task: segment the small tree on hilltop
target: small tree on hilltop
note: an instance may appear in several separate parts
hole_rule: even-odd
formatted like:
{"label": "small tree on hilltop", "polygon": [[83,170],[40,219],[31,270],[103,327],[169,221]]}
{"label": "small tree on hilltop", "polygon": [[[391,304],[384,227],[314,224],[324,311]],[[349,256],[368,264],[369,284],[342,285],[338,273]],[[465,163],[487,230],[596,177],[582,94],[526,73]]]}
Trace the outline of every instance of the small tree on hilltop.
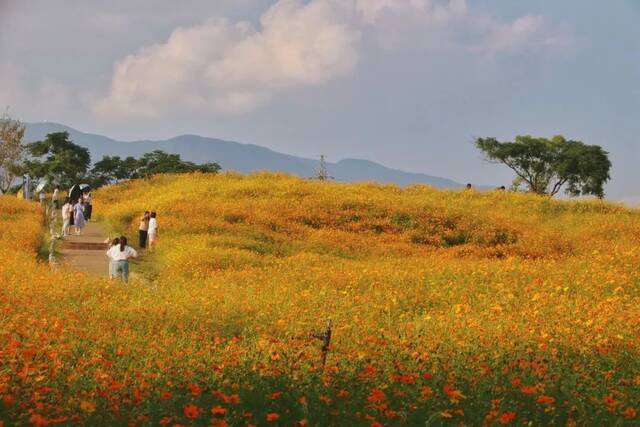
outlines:
{"label": "small tree on hilltop", "polygon": [[45,178],[50,183],[63,188],[67,188],[85,178],[91,161],[88,149],[74,144],[69,138],[68,132],[58,132],[47,135],[45,140],[29,143],[26,147],[31,158],[25,162],[26,171],[33,177],[40,178]]}
{"label": "small tree on hilltop", "polygon": [[0,118],[0,194],[6,193],[10,188],[15,179],[22,173],[21,169],[23,157],[23,147],[22,142],[25,132],[25,128],[24,124],[17,120],[12,119],[6,111]]}
{"label": "small tree on hilltop", "polygon": [[610,178],[609,172],[611,167],[611,163],[608,157],[608,153],[599,146],[593,145],[587,145],[579,141],[568,140],[561,136],[556,136],[550,139],[527,136],[517,136],[514,142],[500,142],[494,138],[479,138],[475,141],[476,147],[483,152],[488,160],[504,164],[514,171],[516,175],[514,185],[523,185],[530,191],[538,194],[555,195],[565,188],[566,193],[573,196],[586,195],[594,195],[600,198],[604,197],[604,185]]}

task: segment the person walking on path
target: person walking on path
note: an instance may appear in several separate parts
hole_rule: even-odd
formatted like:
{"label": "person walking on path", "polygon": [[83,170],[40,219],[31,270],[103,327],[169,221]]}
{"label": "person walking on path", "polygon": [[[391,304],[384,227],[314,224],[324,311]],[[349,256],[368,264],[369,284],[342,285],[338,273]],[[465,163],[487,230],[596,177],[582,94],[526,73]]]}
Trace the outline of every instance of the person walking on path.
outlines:
{"label": "person walking on path", "polygon": [[61,214],[63,223],[62,228],[62,236],[65,237],[69,236],[69,231],[71,218],[73,214],[73,208],[70,202],[68,197],[65,197],[63,207],[62,205]]}
{"label": "person walking on path", "polygon": [[91,192],[90,192],[83,196],[84,197],[85,211],[85,217],[86,221],[90,221],[92,216],[92,196]]}
{"label": "person walking on path", "polygon": [[155,248],[158,232],[157,216],[156,212],[151,212],[150,217],[148,229],[148,233],[149,249],[152,250]]}
{"label": "person walking on path", "polygon": [[59,203],[59,189],[56,187],[54,190],[52,197],[52,205],[55,210],[57,210],[60,208]]}
{"label": "person walking on path", "polygon": [[84,204],[80,198],[73,208],[74,212],[74,225],[76,229],[76,235],[80,235],[85,225],[84,208]]}
{"label": "person walking on path", "polygon": [[124,235],[119,238],[119,244],[116,246],[112,246],[107,252],[108,257],[113,260],[113,267],[114,279],[119,277],[127,284],[129,276],[129,258],[137,258],[138,254],[134,249],[127,245],[127,239]]}
{"label": "person walking on path", "polygon": [[148,234],[150,219],[150,212],[146,210],[141,220],[139,226],[139,246],[141,249],[145,249],[147,244]]}
{"label": "person walking on path", "polygon": [[[116,276],[115,269],[115,263],[114,259],[110,256],[110,251],[107,251],[107,255],[109,259],[109,278],[113,280]],[[116,246],[119,246],[120,242],[120,238],[116,238],[111,242],[110,247],[110,249]]]}

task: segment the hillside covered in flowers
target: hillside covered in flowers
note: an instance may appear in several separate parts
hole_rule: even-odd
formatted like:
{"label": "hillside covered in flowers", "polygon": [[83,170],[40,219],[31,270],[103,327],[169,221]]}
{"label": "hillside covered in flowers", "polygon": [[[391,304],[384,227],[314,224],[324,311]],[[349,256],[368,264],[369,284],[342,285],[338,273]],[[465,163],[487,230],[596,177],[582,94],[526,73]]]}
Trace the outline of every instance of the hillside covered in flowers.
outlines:
{"label": "hillside covered in flowers", "polygon": [[[304,180],[284,175],[191,174],[158,176],[109,187],[95,193],[94,211],[112,232],[134,236],[143,210],[157,211],[160,234],[158,249],[132,268],[138,277],[126,285],[63,268],[52,269],[35,258],[43,232],[41,211],[35,205],[0,197],[0,420],[6,424],[171,425],[517,425],[632,425],[638,422],[640,390],[640,212],[597,201],[565,202],[531,195],[494,192],[440,191],[421,186],[405,188],[367,184],[343,184]],[[331,320],[332,338],[323,364],[322,342],[310,334],[323,330]]]}

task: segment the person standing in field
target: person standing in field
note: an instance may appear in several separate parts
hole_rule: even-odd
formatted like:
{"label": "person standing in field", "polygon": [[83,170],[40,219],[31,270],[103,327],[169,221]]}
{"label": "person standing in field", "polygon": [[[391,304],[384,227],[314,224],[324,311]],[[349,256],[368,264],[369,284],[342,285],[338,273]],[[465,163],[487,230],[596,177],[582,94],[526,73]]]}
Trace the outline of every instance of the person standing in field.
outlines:
{"label": "person standing in field", "polygon": [[137,258],[138,254],[134,249],[127,245],[127,239],[124,235],[119,238],[119,244],[110,248],[107,252],[107,256],[113,261],[113,278],[121,278],[123,282],[127,283],[129,276],[129,258]]}
{"label": "person standing in field", "polygon": [[148,230],[148,235],[149,249],[152,250],[155,248],[158,232],[157,216],[156,212],[151,212],[150,215]]}
{"label": "person standing in field", "polygon": [[140,221],[139,228],[139,246],[141,249],[145,249],[147,244],[148,235],[150,219],[150,212],[146,210],[143,216]]}
{"label": "person standing in field", "polygon": [[[111,279],[115,278],[116,274],[114,269],[115,263],[114,259],[110,256],[110,252],[108,249],[107,254],[107,255],[109,259],[109,278]],[[110,249],[116,246],[119,246],[120,240],[119,238],[115,238],[111,243],[110,245]]]}
{"label": "person standing in field", "polygon": [[85,209],[85,219],[90,222],[92,215],[92,196],[91,192],[90,192],[85,195],[83,195],[84,199]]}
{"label": "person standing in field", "polygon": [[65,197],[63,207],[62,205],[61,214],[63,223],[62,228],[62,236],[65,237],[69,236],[69,231],[71,218],[73,214],[73,208],[68,197]]}
{"label": "person standing in field", "polygon": [[76,229],[76,235],[80,235],[85,225],[84,208],[84,204],[82,203],[82,199],[81,197],[73,207],[74,215],[74,225]]}

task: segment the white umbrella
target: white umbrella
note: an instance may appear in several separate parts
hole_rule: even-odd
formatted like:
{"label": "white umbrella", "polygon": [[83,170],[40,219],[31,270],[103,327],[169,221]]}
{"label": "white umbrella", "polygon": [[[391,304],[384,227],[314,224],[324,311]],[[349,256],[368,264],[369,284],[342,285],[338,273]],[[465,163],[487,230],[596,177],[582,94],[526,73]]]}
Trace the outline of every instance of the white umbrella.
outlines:
{"label": "white umbrella", "polygon": [[47,184],[47,180],[45,179],[41,179],[38,184],[35,190],[36,193],[38,193],[42,191],[45,187]]}

